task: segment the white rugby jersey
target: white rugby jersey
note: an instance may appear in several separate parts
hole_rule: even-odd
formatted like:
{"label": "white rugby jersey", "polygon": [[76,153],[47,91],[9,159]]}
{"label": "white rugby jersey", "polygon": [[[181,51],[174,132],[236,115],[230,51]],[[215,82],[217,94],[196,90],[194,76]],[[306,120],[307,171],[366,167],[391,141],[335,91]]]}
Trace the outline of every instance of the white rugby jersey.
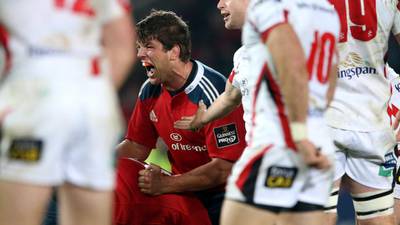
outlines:
{"label": "white rugby jersey", "polygon": [[384,73],[385,61],[385,56],[388,49],[388,42],[390,31],[394,34],[400,33],[400,4],[398,0],[331,0],[338,12],[341,20],[341,29],[340,38],[338,46],[340,57],[337,87],[333,101],[327,115],[329,125],[337,128],[360,131],[371,131],[384,129],[388,129],[389,123],[386,113],[387,106],[390,95],[390,84]]}
{"label": "white rugby jersey", "polygon": [[[234,55],[233,60],[234,67],[229,77],[229,81],[235,88],[240,89],[242,96],[242,104],[244,111],[243,117],[245,124],[246,131],[250,130],[251,119],[251,115],[250,111],[251,109],[250,90],[252,90],[255,88],[249,86],[248,78],[249,64],[250,57],[248,55],[245,48],[242,46],[236,51]],[[249,132],[246,132],[246,142],[250,141],[249,140]]]}
{"label": "white rugby jersey", "polygon": [[126,13],[129,7],[129,1],[123,0],[0,0],[0,62],[0,74],[3,74],[11,69],[20,65],[26,66],[26,62],[38,59],[49,57],[55,58],[68,56],[90,60],[101,55],[101,25]]}
{"label": "white rugby jersey", "polygon": [[[305,53],[308,60],[310,74],[309,89],[309,118],[318,117],[322,121],[323,113],[327,106],[326,95],[328,87],[328,80],[330,68],[335,62],[335,48],[340,28],[338,16],[332,5],[322,0],[252,0],[249,5],[242,35],[243,44],[250,58],[248,77],[249,86],[253,87],[250,91],[252,120],[251,125],[249,146],[254,146],[270,144],[295,148],[290,133],[289,122],[276,71],[272,58],[265,44],[271,30],[281,23],[290,23],[298,35]],[[312,123],[310,119],[307,119],[308,123]]]}

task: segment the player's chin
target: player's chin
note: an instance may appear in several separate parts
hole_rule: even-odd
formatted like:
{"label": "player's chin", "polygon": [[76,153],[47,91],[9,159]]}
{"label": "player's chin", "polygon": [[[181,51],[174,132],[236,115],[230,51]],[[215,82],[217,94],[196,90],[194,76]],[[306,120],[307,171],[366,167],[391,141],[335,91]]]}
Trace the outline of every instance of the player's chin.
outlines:
{"label": "player's chin", "polygon": [[230,21],[225,21],[225,28],[228,29],[232,29],[231,26],[231,25]]}
{"label": "player's chin", "polygon": [[229,20],[225,22],[225,28],[231,30],[238,29],[236,25]]}

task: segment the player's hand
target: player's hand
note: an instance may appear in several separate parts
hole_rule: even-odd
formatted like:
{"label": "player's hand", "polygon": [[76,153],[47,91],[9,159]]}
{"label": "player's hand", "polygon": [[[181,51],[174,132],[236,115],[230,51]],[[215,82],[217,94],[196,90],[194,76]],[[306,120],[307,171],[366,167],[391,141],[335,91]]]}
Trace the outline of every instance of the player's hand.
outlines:
{"label": "player's hand", "polygon": [[304,161],[308,166],[313,167],[319,169],[328,169],[331,167],[331,163],[327,157],[323,154],[321,153],[320,149],[316,148],[316,147],[313,143],[306,139],[306,140],[299,141],[295,143],[297,149]]}
{"label": "player's hand", "polygon": [[159,166],[153,164],[149,164],[144,170],[139,171],[138,185],[141,192],[151,195],[158,195],[163,194],[162,189],[163,185],[162,184],[162,177],[167,175],[162,174],[161,169]]}
{"label": "player's hand", "polygon": [[204,104],[202,100],[201,100],[198,105],[198,108],[196,114],[193,116],[185,117],[181,117],[181,119],[177,121],[174,122],[174,128],[181,129],[183,129],[195,131],[202,128],[204,125],[203,121],[202,123],[202,118],[207,109],[206,110],[206,105]]}
{"label": "player's hand", "polygon": [[400,120],[400,111],[398,111],[395,116],[395,118],[393,122],[392,128],[396,131],[396,141],[399,142],[400,142],[400,129],[397,128],[399,128]]}

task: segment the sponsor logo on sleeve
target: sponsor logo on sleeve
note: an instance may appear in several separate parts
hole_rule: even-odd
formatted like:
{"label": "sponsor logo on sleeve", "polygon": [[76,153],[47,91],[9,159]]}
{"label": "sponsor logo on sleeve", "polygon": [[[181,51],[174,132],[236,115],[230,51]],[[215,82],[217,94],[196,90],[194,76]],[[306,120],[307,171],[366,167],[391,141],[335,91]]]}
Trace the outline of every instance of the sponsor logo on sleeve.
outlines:
{"label": "sponsor logo on sleeve", "polygon": [[217,147],[220,148],[221,148],[235,144],[239,142],[238,135],[237,131],[236,124],[228,124],[230,125],[226,125],[219,127],[213,129],[214,135],[216,139]]}
{"label": "sponsor logo on sleeve", "polygon": [[269,188],[288,188],[292,187],[294,181],[297,174],[298,170],[297,168],[293,168],[276,166],[273,166],[268,168],[266,180],[264,185]]}
{"label": "sponsor logo on sleeve", "polygon": [[12,142],[8,152],[8,158],[11,160],[15,160],[27,162],[36,162],[40,160],[42,151],[43,144],[42,140],[32,139],[25,138],[27,139],[14,139]]}

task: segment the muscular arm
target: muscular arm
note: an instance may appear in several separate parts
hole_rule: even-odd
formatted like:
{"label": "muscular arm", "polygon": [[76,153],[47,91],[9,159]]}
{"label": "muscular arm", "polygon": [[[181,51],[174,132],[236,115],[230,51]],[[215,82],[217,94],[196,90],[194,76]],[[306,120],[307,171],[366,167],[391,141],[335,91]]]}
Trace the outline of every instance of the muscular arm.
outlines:
{"label": "muscular arm", "polygon": [[270,51],[277,69],[279,80],[279,84],[282,89],[282,94],[288,111],[290,122],[305,122],[308,108],[308,72],[306,68],[306,59],[300,43],[292,27],[288,24],[283,24],[272,30],[269,37],[265,43]]}
{"label": "muscular arm", "polygon": [[234,110],[235,108],[241,104],[241,99],[242,97],[240,89],[234,87],[228,80],[226,83],[225,90],[211,105],[207,110],[206,107],[201,101],[199,104],[198,110],[194,116],[184,116],[179,120],[174,122],[174,127],[178,129],[198,129],[202,127],[206,124],[213,121],[224,117]]}
{"label": "muscular arm", "polygon": [[110,61],[111,67],[112,80],[116,88],[120,88],[124,82],[127,77],[128,73],[132,66],[136,58],[135,49],[134,45],[136,41],[135,31],[133,23],[131,18],[128,14],[124,16],[107,23],[103,27],[102,40],[105,53]]}
{"label": "muscular arm", "polygon": [[147,158],[150,153],[151,149],[143,145],[141,145],[133,141],[131,141],[126,139],[120,143],[117,147],[117,154],[119,158],[121,157],[125,157],[134,158],[142,162],[147,159]]}
{"label": "muscular arm", "polygon": [[231,112],[238,106],[241,104],[241,99],[242,97],[240,89],[237,88],[232,85],[230,81],[226,82],[225,90],[211,105],[207,110],[202,116],[201,121],[204,124],[206,124],[217,119],[221,118],[225,116]]}
{"label": "muscular arm", "polygon": [[306,120],[308,112],[308,97],[309,91],[308,80],[309,74],[306,65],[306,59],[301,45],[295,33],[295,32],[289,24],[282,24],[272,30],[266,44],[271,53],[276,66],[280,85],[285,104],[288,110],[288,115],[290,122],[290,129],[296,148],[306,164],[321,169],[330,168],[330,163],[326,156],[320,153],[312,142],[308,140],[306,126]]}
{"label": "muscular arm", "polygon": [[140,171],[139,186],[142,192],[155,195],[169,193],[176,193],[192,191],[198,191],[212,188],[225,183],[233,165],[233,163],[223,159],[217,158],[213,158],[210,162],[183,174],[172,176],[161,175],[159,168],[153,167],[150,171],[149,169]]}

